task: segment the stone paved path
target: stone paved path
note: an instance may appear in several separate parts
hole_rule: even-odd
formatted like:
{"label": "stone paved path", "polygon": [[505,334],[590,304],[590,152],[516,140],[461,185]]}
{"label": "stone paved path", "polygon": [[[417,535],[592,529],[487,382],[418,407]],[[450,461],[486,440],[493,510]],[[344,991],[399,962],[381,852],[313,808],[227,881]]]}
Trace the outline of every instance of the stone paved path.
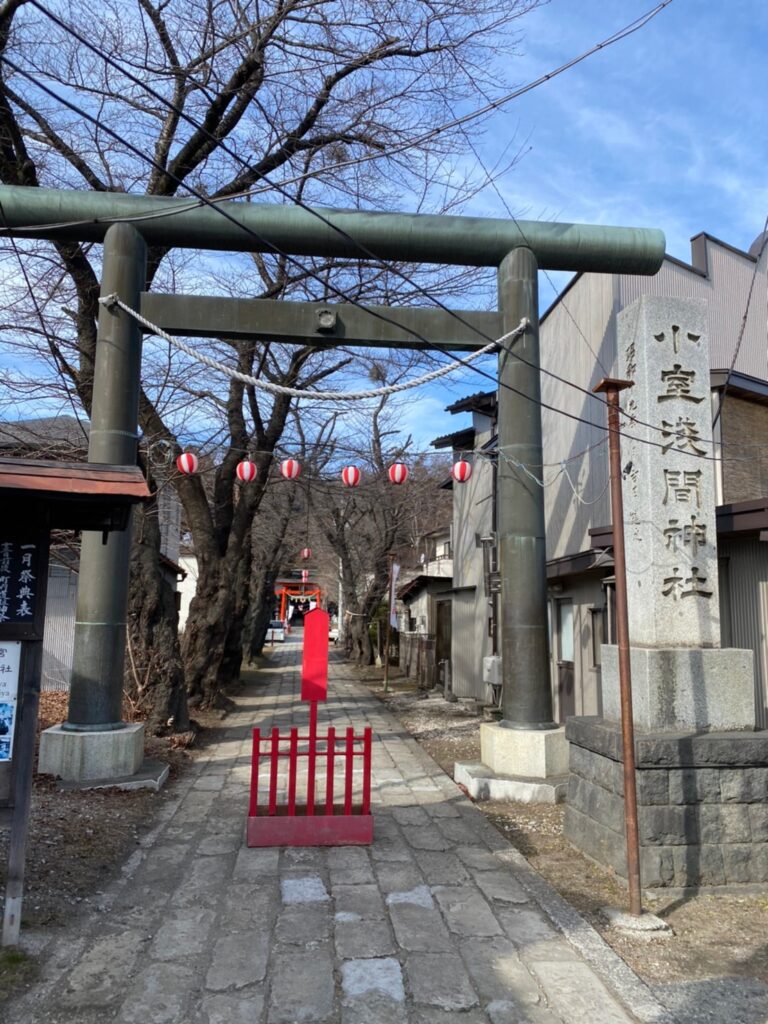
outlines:
{"label": "stone paved path", "polygon": [[[265,683],[241,699],[222,740],[179,786],[177,796],[94,915],[46,951],[42,983],[6,1011],[6,1019],[21,1024],[317,1024],[622,1024],[637,1020],[667,1021],[647,990],[601,942],[528,866],[378,701],[357,682],[348,666],[332,664],[329,700],[320,717],[339,727],[369,723],[374,729],[373,784],[375,839],[372,848],[247,849],[243,841],[249,778],[250,726],[305,724],[307,711],[295,702],[300,656],[299,641],[288,642],[261,676]],[[570,943],[541,906],[553,914],[576,945]]]}

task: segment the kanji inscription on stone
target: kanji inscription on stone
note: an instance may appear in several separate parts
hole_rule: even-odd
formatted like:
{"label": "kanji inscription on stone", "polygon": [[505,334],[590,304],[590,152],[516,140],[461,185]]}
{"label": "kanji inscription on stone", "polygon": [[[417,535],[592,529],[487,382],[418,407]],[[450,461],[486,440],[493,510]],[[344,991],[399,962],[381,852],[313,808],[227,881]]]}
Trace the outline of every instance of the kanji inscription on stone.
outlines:
{"label": "kanji inscription on stone", "polygon": [[622,463],[632,466],[629,486],[625,487],[626,553],[629,581],[630,643],[651,646],[720,646],[719,605],[716,550],[715,476],[709,394],[709,344],[704,301],[667,299],[645,296],[619,316],[619,376],[636,382],[630,392],[632,420],[622,444]]}

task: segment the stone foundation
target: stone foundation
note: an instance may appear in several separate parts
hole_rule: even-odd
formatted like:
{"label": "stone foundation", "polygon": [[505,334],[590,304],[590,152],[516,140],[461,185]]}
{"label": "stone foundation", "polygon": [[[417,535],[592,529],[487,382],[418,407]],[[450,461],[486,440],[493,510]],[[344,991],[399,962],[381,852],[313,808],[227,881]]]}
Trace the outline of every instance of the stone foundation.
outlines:
{"label": "stone foundation", "polygon": [[[632,646],[630,650],[632,686],[633,718],[635,729],[649,731],[686,730],[731,731],[755,726],[754,655],[752,649],[716,648],[647,648]],[[619,721],[621,716],[618,648],[614,645],[602,645],[602,708],[604,717],[610,721]]]}
{"label": "stone foundation", "polygon": [[537,779],[546,779],[567,774],[568,768],[568,745],[563,727],[542,730],[507,728],[498,723],[483,723],[480,728],[481,760],[493,773]]}
{"label": "stone foundation", "polygon": [[74,732],[63,729],[60,724],[52,727],[41,733],[38,772],[53,775],[65,781],[80,782],[96,780],[122,779],[136,774],[142,765],[144,745],[144,723],[126,724],[124,729],[87,732]]}
{"label": "stone foundation", "polygon": [[[768,732],[738,731],[734,732],[640,733],[636,735],[636,762],[642,887],[646,888],[717,886],[768,882]],[[565,730],[570,745],[570,774],[565,816],[565,836],[590,857],[626,878],[626,846],[623,810],[623,774],[620,725],[595,717],[569,719]]]}

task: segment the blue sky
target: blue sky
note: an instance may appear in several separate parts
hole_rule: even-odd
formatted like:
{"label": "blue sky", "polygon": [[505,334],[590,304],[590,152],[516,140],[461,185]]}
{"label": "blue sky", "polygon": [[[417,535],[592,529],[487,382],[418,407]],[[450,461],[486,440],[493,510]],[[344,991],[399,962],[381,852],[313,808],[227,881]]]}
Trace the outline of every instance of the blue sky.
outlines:
{"label": "blue sky", "polygon": [[[762,229],[768,212],[768,109],[764,96],[765,43],[768,38],[768,7],[763,0],[729,0],[719,3],[673,0],[669,7],[638,32],[506,106],[489,120],[479,151],[485,165],[494,166],[509,142],[526,143],[527,150],[520,162],[496,183],[510,211],[521,218],[659,227],[667,234],[667,252],[685,261],[690,258],[689,238],[703,229],[736,246],[747,248]],[[555,0],[516,23],[522,35],[517,54],[510,56],[509,76],[520,86],[557,67],[653,8],[654,0]],[[402,429],[412,432],[419,448],[426,448],[434,437],[463,427],[468,419],[444,414],[444,406],[473,391],[491,389],[492,381],[466,371],[442,385],[424,389],[401,410]],[[504,201],[489,187],[464,212],[497,217],[509,216]],[[556,293],[543,274],[540,282],[541,306],[548,307]],[[562,288],[569,275],[551,275],[556,288]],[[492,373],[495,365],[486,360],[485,368]]]}
{"label": "blue sky", "polygon": [[[747,248],[762,230],[768,211],[768,106],[765,99],[766,43],[768,39],[768,6],[761,0],[728,0],[724,3],[676,0],[643,29],[515,101],[495,116],[479,151],[484,163],[491,167],[513,135],[529,146],[524,158],[496,184],[513,214],[521,218],[662,228],[666,235],[668,254],[690,261],[690,237],[704,230],[739,248]],[[652,0],[577,0],[555,0],[518,22],[523,35],[514,63],[518,83],[531,81],[594,45],[655,6]],[[479,376],[462,374],[462,385],[424,394],[424,411],[435,415],[433,436],[461,428],[468,420],[441,414],[438,408],[460,395],[492,387]],[[508,215],[499,196],[489,188],[466,212],[503,217]],[[543,307],[549,306],[556,293],[542,275],[539,288]],[[567,281],[567,275],[552,275],[558,289]],[[429,441],[428,430],[418,438]]]}

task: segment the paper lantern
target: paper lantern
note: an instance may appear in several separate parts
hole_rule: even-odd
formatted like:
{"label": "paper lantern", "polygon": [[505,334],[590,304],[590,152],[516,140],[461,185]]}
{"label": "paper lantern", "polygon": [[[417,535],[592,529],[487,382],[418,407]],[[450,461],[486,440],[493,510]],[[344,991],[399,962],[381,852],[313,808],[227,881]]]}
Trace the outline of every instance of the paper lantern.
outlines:
{"label": "paper lantern", "polygon": [[301,471],[300,463],[294,459],[286,459],[281,464],[280,471],[284,478],[291,480],[297,478]]}
{"label": "paper lantern", "polygon": [[312,553],[310,547],[306,547],[301,550],[301,558],[304,560],[310,560]]}
{"label": "paper lantern", "polygon": [[394,463],[389,468],[388,473],[390,482],[394,484],[401,484],[406,481],[408,474],[408,469],[406,465],[402,463]]}
{"label": "paper lantern", "polygon": [[308,583],[309,574],[308,570],[302,570],[302,582],[306,583],[307,581]]}
{"label": "paper lantern", "polygon": [[255,463],[249,460],[244,460],[239,462],[236,468],[236,473],[237,477],[241,482],[246,483],[252,482],[257,477],[257,467]]}
{"label": "paper lantern", "polygon": [[345,466],[341,473],[343,484],[347,487],[355,487],[359,485],[361,477],[361,472],[355,465]]}
{"label": "paper lantern", "polygon": [[459,483],[463,483],[468,481],[472,474],[472,464],[465,460],[458,460],[452,465],[451,474],[454,480]]}
{"label": "paper lantern", "polygon": [[176,463],[179,472],[185,475],[191,475],[196,473],[198,469],[199,463],[198,457],[193,453],[189,452],[181,453],[177,458]]}

